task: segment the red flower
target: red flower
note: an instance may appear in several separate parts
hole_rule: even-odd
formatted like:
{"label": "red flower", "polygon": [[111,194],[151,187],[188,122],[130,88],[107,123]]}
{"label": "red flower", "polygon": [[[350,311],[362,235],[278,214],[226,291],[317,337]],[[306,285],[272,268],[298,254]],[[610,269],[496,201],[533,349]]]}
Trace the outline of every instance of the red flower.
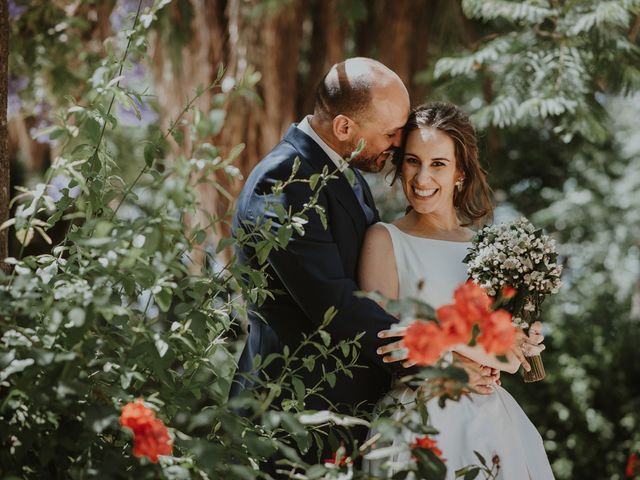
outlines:
{"label": "red flower", "polygon": [[153,419],[142,426],[138,431],[134,431],[134,445],[133,454],[138,457],[147,456],[153,463],[157,463],[159,455],[170,455],[172,452],[172,441],[167,429],[161,420],[157,419]]}
{"label": "red flower", "polygon": [[509,285],[505,285],[502,289],[501,293],[503,298],[508,299],[512,298],[517,294],[517,290],[513,287]]}
{"label": "red flower", "polygon": [[470,323],[462,314],[457,304],[452,305],[445,305],[437,309],[436,315],[440,323],[441,328],[444,335],[445,341],[448,345],[453,345],[461,343],[467,344],[471,339],[472,329],[473,323]]}
{"label": "red flower", "polygon": [[475,323],[480,322],[490,313],[490,309],[492,302],[490,298],[480,286],[470,281],[467,281],[456,289],[454,293],[455,303],[458,309],[463,316],[472,326]]}
{"label": "red flower", "polygon": [[134,443],[133,454],[138,457],[147,456],[152,462],[157,463],[159,455],[170,455],[172,452],[172,440],[166,427],[160,419],[155,418],[155,412],[147,407],[140,400],[126,404],[122,409],[120,420],[120,424],[125,427],[130,428],[134,434]]}
{"label": "red flower", "polygon": [[504,310],[497,310],[489,315],[481,322],[480,327],[481,332],[477,339],[478,343],[482,345],[487,353],[499,355],[504,355],[511,349],[515,340],[516,329],[512,324],[510,313]]}
{"label": "red flower", "polygon": [[432,322],[426,322],[417,320],[407,328],[404,339],[404,344],[408,351],[408,359],[413,361],[420,365],[431,365],[437,361],[447,347],[444,334],[438,325]]}
{"label": "red flower", "polygon": [[331,458],[323,460],[325,464],[334,464],[339,466],[343,466],[351,463],[351,461],[350,457],[345,456],[341,456],[339,462],[337,459],[337,452],[334,452]]}
{"label": "red flower", "polygon": [[155,412],[147,407],[140,401],[140,400],[126,404],[122,409],[120,419],[120,424],[131,429],[135,432],[139,427],[147,423],[152,419],[155,418]]}
{"label": "red flower", "polygon": [[422,437],[417,437],[415,443],[411,444],[411,448],[420,448],[430,450],[439,458],[443,461],[442,455],[442,451],[437,447],[437,443],[435,440],[431,439],[427,436]]}
{"label": "red flower", "polygon": [[630,478],[631,478],[636,474],[638,459],[637,453],[633,453],[629,456],[626,468],[626,476]]}

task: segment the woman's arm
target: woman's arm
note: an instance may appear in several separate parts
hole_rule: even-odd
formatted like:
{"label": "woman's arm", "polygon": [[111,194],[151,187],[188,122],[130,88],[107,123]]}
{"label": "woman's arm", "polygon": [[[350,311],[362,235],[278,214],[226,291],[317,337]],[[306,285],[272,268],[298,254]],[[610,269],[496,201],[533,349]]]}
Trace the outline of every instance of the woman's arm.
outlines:
{"label": "woman's arm", "polygon": [[383,225],[375,224],[368,229],[365,235],[359,261],[358,270],[358,285],[363,291],[372,292],[376,291],[390,299],[398,299],[399,291],[399,281],[391,237],[389,232]]}
{"label": "woman's arm", "polygon": [[453,351],[481,365],[510,373],[516,373],[518,370],[521,364],[517,357],[511,351],[506,354],[507,361],[503,362],[501,361],[493,355],[487,353],[482,346],[471,346],[460,344],[451,349]]}

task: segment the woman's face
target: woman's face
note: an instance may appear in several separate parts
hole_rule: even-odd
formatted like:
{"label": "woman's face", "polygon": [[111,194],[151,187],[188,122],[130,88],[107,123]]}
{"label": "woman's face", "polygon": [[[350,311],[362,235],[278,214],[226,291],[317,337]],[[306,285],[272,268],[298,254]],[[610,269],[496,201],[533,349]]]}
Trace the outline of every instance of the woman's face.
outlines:
{"label": "woman's face", "polygon": [[457,170],[454,145],[453,140],[445,133],[437,129],[427,127],[423,127],[409,133],[404,154],[401,172],[402,185],[406,197],[414,211],[421,214],[449,214],[454,210],[453,199],[455,183],[461,176]]}

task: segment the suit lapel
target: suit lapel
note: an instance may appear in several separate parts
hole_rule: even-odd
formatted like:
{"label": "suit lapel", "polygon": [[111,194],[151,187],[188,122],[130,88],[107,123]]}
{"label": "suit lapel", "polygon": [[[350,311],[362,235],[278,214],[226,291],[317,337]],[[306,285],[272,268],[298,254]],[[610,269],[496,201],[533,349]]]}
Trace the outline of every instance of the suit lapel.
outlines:
{"label": "suit lapel", "polygon": [[[303,132],[297,128],[297,124],[293,124],[287,132],[283,140],[293,145],[296,150],[300,153],[300,157],[305,160],[320,174],[324,167],[328,167],[328,172],[333,172],[336,170],[336,166],[317,143]],[[367,227],[367,223],[365,215],[350,184],[342,172],[335,172],[335,174],[336,178],[328,181],[326,188],[340,204],[341,203],[351,217],[355,226],[359,233]],[[371,196],[367,185],[364,190]]]}

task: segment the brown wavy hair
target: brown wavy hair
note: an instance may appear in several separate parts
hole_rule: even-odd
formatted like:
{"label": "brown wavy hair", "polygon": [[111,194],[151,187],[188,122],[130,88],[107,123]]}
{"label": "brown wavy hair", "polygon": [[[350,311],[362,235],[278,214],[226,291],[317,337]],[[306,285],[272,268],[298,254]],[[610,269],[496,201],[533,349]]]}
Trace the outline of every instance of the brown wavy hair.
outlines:
{"label": "brown wavy hair", "polygon": [[475,130],[468,117],[458,106],[445,102],[429,102],[414,108],[411,112],[403,131],[401,146],[392,159],[395,169],[392,184],[400,177],[404,158],[404,154],[408,137],[412,131],[422,128],[435,128],[445,133],[452,139],[454,144],[457,168],[462,174],[464,179],[461,191],[455,188],[453,202],[459,218],[463,222],[463,226],[474,226],[481,225],[485,219],[492,216],[494,208],[493,193],[487,182],[486,171],[480,166],[478,151],[478,144]]}

